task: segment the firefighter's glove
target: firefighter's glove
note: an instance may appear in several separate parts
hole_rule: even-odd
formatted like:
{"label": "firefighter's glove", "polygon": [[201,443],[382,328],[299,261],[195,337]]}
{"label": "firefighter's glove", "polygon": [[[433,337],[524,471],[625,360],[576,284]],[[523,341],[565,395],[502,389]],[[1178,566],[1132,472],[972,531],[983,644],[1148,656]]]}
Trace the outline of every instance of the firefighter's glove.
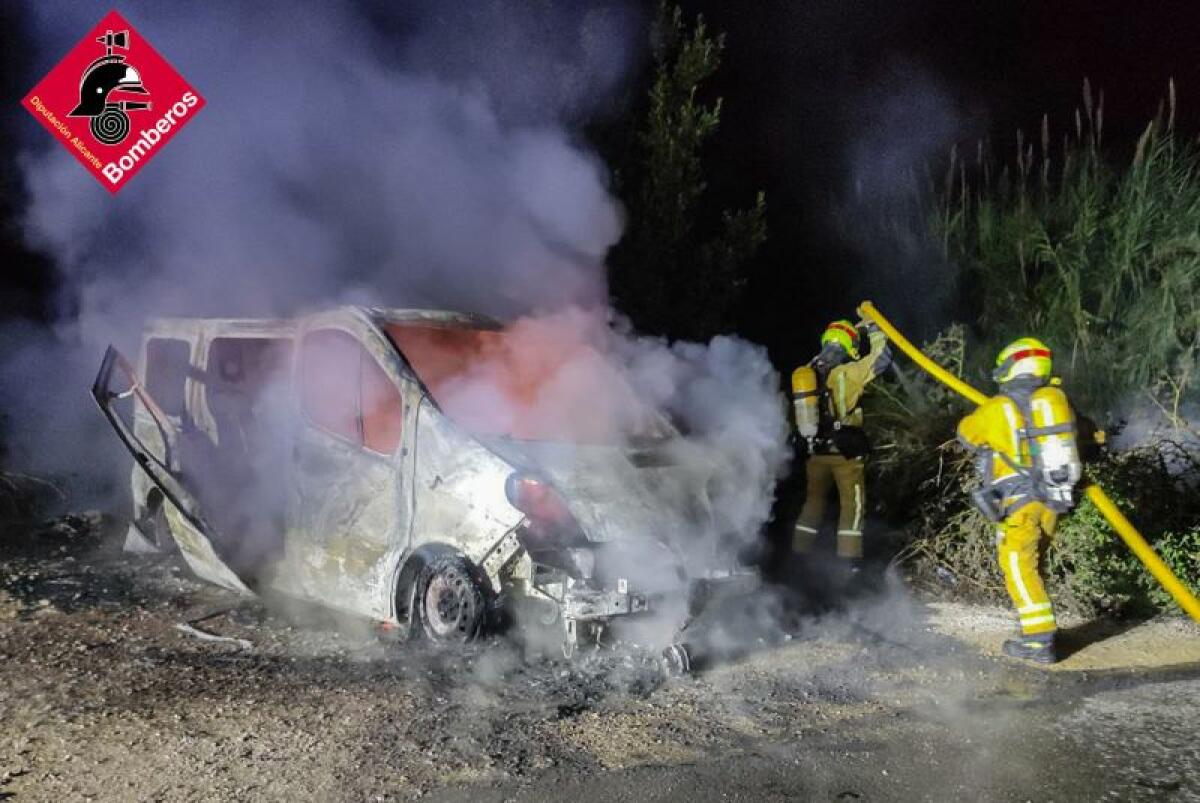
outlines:
{"label": "firefighter's glove", "polygon": [[871,341],[871,333],[878,330],[878,326],[872,321],[865,319],[856,324],[856,329],[858,333],[858,340],[861,345],[860,350],[861,354],[865,355],[870,353],[874,345]]}

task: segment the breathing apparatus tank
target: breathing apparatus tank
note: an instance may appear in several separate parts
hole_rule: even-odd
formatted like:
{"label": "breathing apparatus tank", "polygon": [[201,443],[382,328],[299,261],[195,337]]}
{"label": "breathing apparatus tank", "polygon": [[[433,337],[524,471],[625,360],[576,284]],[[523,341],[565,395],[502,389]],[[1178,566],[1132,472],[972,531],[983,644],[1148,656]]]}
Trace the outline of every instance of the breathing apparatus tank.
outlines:
{"label": "breathing apparatus tank", "polygon": [[795,369],[792,375],[792,393],[795,421],[799,435],[811,443],[818,433],[819,423],[819,392],[817,372],[812,366],[806,365]]}
{"label": "breathing apparatus tank", "polygon": [[1029,398],[1029,418],[1023,433],[1033,465],[1034,481],[1050,508],[1061,512],[1068,510],[1074,505],[1073,491],[1083,472],[1078,449],[1075,419],[1065,394],[1056,385],[1047,385],[1034,391]]}

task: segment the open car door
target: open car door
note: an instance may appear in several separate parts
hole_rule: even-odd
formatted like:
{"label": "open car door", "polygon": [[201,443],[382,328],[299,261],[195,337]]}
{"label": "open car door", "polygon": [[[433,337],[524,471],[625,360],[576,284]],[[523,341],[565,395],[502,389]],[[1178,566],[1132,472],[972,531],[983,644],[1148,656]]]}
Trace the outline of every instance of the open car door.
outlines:
{"label": "open car door", "polygon": [[[254,593],[218,556],[213,546],[213,529],[202,513],[197,498],[183,486],[173,454],[179,449],[183,436],[180,426],[172,422],[138,379],[134,366],[113,347],[108,346],[91,392],[100,408],[134,459],[167,499],[165,510],[174,537],[187,564],[201,578],[243,594]],[[163,441],[162,458],[136,435],[133,423],[138,401],[157,429]]]}

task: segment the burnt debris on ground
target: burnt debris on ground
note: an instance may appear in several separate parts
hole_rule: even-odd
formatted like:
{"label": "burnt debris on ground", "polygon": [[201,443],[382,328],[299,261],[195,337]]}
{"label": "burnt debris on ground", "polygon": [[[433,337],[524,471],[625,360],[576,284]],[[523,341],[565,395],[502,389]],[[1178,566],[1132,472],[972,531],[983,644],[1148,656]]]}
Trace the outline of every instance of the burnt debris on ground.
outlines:
{"label": "burnt debris on ground", "polygon": [[[194,580],[174,559],[123,555],[119,523],[98,514],[80,514],[42,523],[9,524],[0,540],[0,702],[8,726],[0,739],[0,793],[23,799],[113,797],[191,800],[202,790],[212,798],[314,796],[329,799],[562,799],[613,799],[635,787],[647,795],[689,792],[697,800],[734,792],[764,800],[791,796],[942,797],[982,788],[997,797],[1020,795],[1037,783],[1098,796],[1114,790],[1132,799],[1169,788],[1183,796],[1195,792],[1184,743],[1186,711],[1175,711],[1161,740],[1146,716],[1163,703],[1156,690],[1180,695],[1200,683],[1196,666],[1097,678],[1070,672],[1045,673],[992,658],[930,626],[926,611],[894,581],[850,605],[796,618],[773,640],[733,618],[743,643],[688,677],[665,681],[654,655],[630,648],[583,651],[571,661],[530,658],[513,641],[496,636],[463,647],[430,649],[333,618],[327,612],[243,598]],[[1023,767],[1031,732],[1057,741],[1057,756],[1011,778],[995,770],[996,756],[1013,750]],[[1104,763],[1098,766],[1076,735],[1097,721],[1107,730]],[[181,623],[252,645],[197,639],[175,629]],[[1120,716],[1132,723],[1139,756],[1122,753]],[[728,646],[715,627],[710,645]],[[748,622],[763,620],[752,607]]]}

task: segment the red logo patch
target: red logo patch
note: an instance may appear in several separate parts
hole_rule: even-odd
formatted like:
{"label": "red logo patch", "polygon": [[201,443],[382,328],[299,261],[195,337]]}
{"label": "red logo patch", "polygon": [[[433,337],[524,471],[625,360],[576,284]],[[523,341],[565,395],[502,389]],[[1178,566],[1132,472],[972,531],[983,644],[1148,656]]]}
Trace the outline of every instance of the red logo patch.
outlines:
{"label": "red logo patch", "polygon": [[23,99],[23,105],[114,195],[205,105],[204,99],[114,9]]}

